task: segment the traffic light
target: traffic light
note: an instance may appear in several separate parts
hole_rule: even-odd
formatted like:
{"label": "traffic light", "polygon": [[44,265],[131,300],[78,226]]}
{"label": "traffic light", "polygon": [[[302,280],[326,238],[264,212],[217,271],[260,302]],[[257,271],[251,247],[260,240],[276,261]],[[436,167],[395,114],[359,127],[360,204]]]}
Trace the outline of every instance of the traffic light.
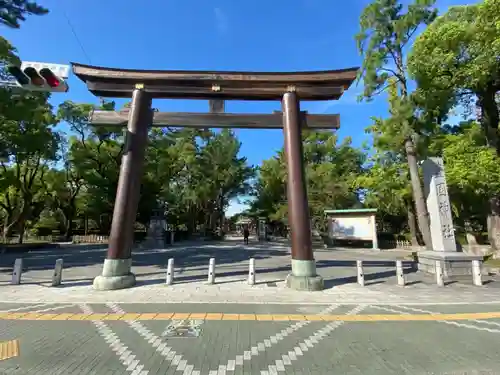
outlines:
{"label": "traffic light", "polygon": [[31,91],[58,92],[68,92],[68,86],[65,80],[68,78],[69,72],[69,65],[50,64],[35,62],[22,62],[21,67],[10,65],[7,69],[9,73],[13,76],[18,86],[24,89]]}

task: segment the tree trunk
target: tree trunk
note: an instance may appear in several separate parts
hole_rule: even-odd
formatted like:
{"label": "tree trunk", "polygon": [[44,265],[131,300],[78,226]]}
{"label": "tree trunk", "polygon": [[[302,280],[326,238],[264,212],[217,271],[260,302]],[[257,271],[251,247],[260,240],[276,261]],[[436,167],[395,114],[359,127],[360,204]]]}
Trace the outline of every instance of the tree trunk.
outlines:
{"label": "tree trunk", "polygon": [[26,220],[23,218],[22,217],[19,221],[19,237],[18,244],[23,244],[24,237],[26,226]]}
{"label": "tree trunk", "polygon": [[409,138],[405,142],[405,148],[410,174],[413,197],[414,198],[418,225],[421,233],[427,250],[432,250],[432,242],[430,228],[429,217],[421,183],[418,170],[417,159],[413,140]]}
{"label": "tree trunk", "polygon": [[67,217],[66,215],[65,232],[64,237],[66,241],[70,241],[71,237],[72,237],[73,223],[73,213],[68,213]]}
{"label": "tree trunk", "polygon": [[408,225],[410,233],[411,239],[411,245],[414,246],[419,246],[418,236],[418,232],[415,213],[414,211],[413,202],[409,202],[409,203],[407,207]]}

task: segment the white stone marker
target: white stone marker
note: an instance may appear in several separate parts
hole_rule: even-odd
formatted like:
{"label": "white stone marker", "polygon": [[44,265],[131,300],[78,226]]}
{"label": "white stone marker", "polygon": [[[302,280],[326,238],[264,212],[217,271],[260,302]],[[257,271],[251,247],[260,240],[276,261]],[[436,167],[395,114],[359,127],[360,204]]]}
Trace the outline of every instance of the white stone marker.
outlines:
{"label": "white stone marker", "polygon": [[254,258],[250,258],[249,261],[249,265],[248,284],[250,285],[254,285],[255,283],[255,260]]}
{"label": "white stone marker", "polygon": [[365,285],[364,278],[363,267],[362,260],[358,260],[356,261],[357,269],[357,281],[359,285],[363,286]]}
{"label": "white stone marker", "polygon": [[433,250],[441,252],[457,252],[452,215],[444,171],[443,159],[438,157],[430,157],[423,164],[424,182],[427,198],[427,205],[430,221],[430,227],[432,240]]}
{"label": "white stone marker", "polygon": [[442,267],[441,262],[440,260],[436,260],[435,263],[435,267],[436,281],[438,286],[444,286],[443,270]]}
{"label": "white stone marker", "polygon": [[396,269],[397,281],[398,285],[403,286],[405,286],[405,277],[404,273],[403,264],[402,260],[396,260]]}
{"label": "white stone marker", "polygon": [[483,284],[482,282],[481,265],[479,260],[472,260],[472,266],[473,284],[476,286],[482,286]]}
{"label": "white stone marker", "polygon": [[170,258],[168,261],[167,268],[166,281],[166,285],[172,285],[174,277],[174,258]]}
{"label": "white stone marker", "polygon": [[21,277],[23,265],[23,261],[22,258],[19,258],[15,260],[12,276],[12,279],[11,284],[15,285],[19,285],[21,282]]}
{"label": "white stone marker", "polygon": [[215,282],[215,258],[210,258],[209,262],[208,279],[208,284],[214,284]]}
{"label": "white stone marker", "polygon": [[52,286],[58,286],[61,284],[63,268],[63,259],[57,259],[55,263],[54,273],[52,279]]}

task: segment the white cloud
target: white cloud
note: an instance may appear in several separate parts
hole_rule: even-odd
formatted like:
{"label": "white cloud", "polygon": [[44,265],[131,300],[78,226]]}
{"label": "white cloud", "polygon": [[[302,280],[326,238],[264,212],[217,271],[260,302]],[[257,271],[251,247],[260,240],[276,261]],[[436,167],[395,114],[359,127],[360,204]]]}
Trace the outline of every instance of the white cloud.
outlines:
{"label": "white cloud", "polygon": [[219,33],[225,33],[228,29],[228,22],[226,14],[223,12],[221,8],[216,7],[215,9],[214,7],[215,24],[217,29]]}

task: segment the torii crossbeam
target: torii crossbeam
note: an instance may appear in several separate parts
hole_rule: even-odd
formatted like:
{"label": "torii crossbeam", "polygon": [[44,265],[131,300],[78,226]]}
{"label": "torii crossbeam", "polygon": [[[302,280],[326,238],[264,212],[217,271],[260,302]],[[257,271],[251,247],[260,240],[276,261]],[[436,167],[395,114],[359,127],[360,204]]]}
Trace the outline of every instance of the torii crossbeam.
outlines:
{"label": "torii crossbeam", "polygon": [[[206,127],[283,128],[284,132],[288,180],[287,187],[288,209],[288,220],[291,230],[292,273],[287,277],[287,286],[299,290],[319,290],[323,288],[323,279],[317,274],[312,248],[311,231],[304,170],[301,130],[305,128],[316,129],[338,129],[340,124],[339,115],[313,115],[300,111],[300,100],[338,100],[356,77],[359,68],[324,71],[296,72],[278,72],[179,71],[130,70],[98,67],[72,63],[74,74],[87,84],[89,91],[101,97],[133,98],[130,111],[107,112],[95,111],[90,117],[92,124],[123,126],[127,124],[127,147],[122,158],[119,182],[116,197],[108,251],[102,274],[94,280],[94,287],[100,290],[126,288],[135,284],[135,278],[131,271],[131,252],[133,241],[133,230],[137,209],[144,154],[149,126]],[[152,98],[191,99],[210,99],[213,110],[209,114],[195,113],[170,113],[154,112],[151,107]],[[223,100],[281,100],[283,112],[270,114],[233,114],[223,113]]]}

